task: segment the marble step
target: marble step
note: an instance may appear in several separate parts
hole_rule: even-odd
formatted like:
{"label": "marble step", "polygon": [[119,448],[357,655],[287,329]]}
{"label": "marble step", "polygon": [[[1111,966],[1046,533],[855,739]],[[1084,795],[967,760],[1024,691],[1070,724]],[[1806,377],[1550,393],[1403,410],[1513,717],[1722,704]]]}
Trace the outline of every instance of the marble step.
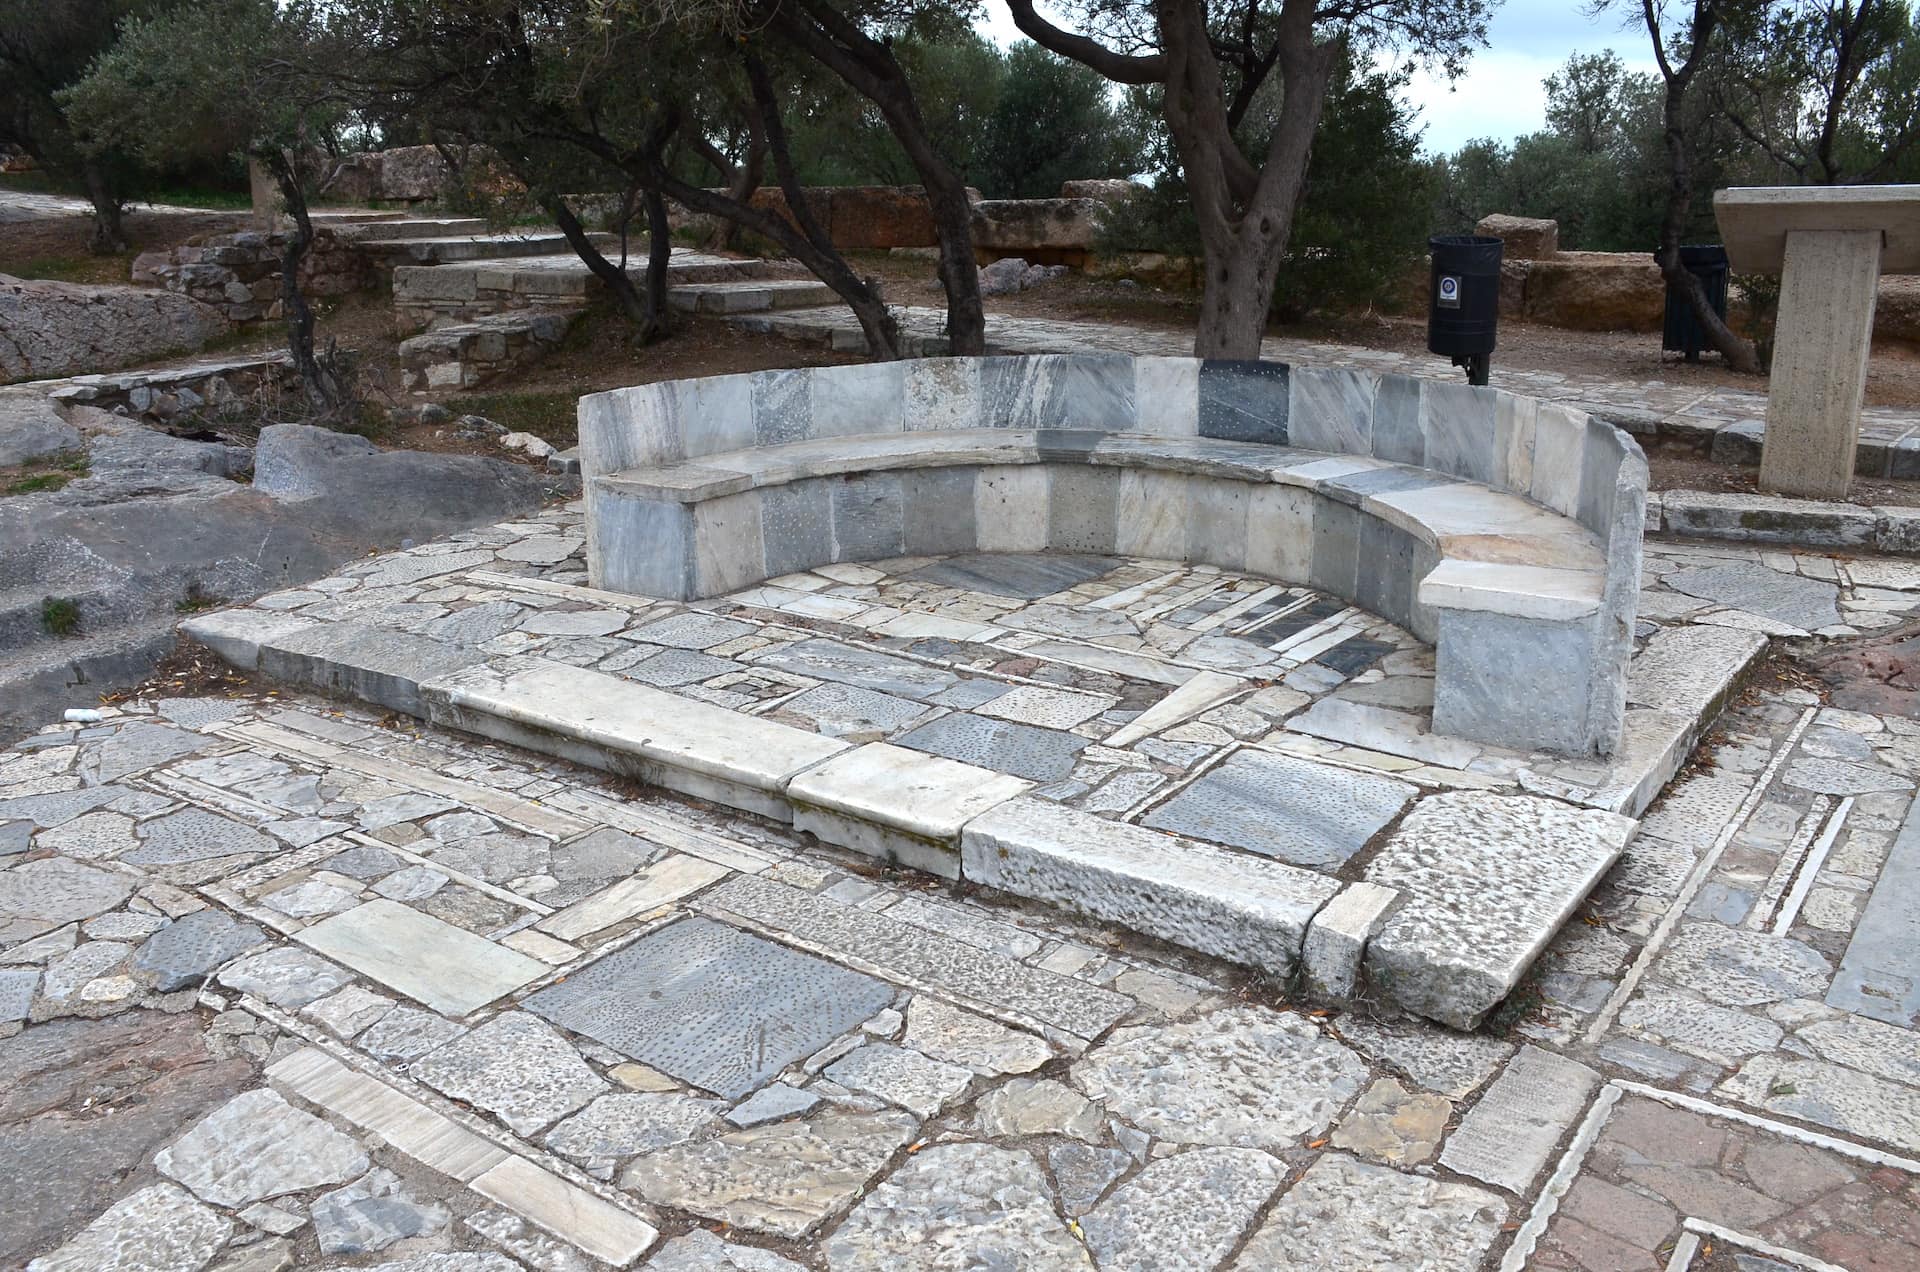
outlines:
{"label": "marble step", "polygon": [[[567,239],[556,231],[544,232],[460,235],[414,238],[386,238],[360,241],[359,249],[386,266],[423,266],[508,258],[543,256],[572,251]],[[611,235],[596,233],[590,236],[595,243],[604,248],[615,241]]]}
{"label": "marble step", "polygon": [[731,283],[697,283],[672,286],[668,296],[669,302],[679,310],[709,314],[729,314],[794,309],[837,303],[837,296],[825,283],[803,279],[770,279]]}
{"label": "marble step", "polygon": [[334,227],[335,235],[367,244],[407,239],[440,238],[462,235],[483,235],[489,232],[488,224],[483,218],[463,217],[414,218],[347,224]]}
{"label": "marble step", "polygon": [[1461,791],[1430,795],[1416,804],[1351,881],[1215,844],[1109,820],[1031,797],[1032,782],[885,743],[854,744],[645,686],[614,675],[531,657],[488,658],[476,650],[349,623],[321,623],[267,611],[241,610],[198,616],[183,628],[240,667],[432,719],[441,724],[785,822],[830,843],[887,861],[1058,907],[1250,968],[1328,999],[1371,998],[1462,1029],[1473,1029],[1508,995],[1620,854],[1637,824],[1628,817],[1536,796]]}

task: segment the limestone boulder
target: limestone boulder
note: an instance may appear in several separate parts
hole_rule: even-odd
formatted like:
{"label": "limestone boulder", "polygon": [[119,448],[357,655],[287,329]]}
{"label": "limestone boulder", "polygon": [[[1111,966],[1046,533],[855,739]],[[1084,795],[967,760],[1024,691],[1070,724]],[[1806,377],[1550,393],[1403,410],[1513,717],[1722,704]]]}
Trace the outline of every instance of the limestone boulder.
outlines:
{"label": "limestone boulder", "polygon": [[320,499],[361,519],[369,536],[425,538],[469,525],[523,514],[539,507],[545,494],[541,474],[529,467],[488,458],[408,451],[380,451],[364,438],[300,424],[279,424],[262,430],[254,455],[254,490],[284,498]]}
{"label": "limestone boulder", "polygon": [[1125,179],[1087,179],[1066,181],[1062,185],[1058,196],[1064,199],[1093,199],[1105,203],[1118,203],[1127,201],[1146,191],[1146,187],[1140,183]]}
{"label": "limestone boulder", "polygon": [[996,255],[1013,255],[1041,251],[1092,251],[1108,205],[1092,197],[1030,200],[983,200],[973,206],[973,235],[976,247]]}
{"label": "limestone boulder", "polygon": [[1556,220],[1518,217],[1504,214],[1492,214],[1478,221],[1475,230],[1477,235],[1502,239],[1504,245],[1503,258],[1510,261],[1551,259],[1558,254],[1558,225]]}
{"label": "limestone boulder", "polygon": [[1524,315],[1527,321],[1577,330],[1659,332],[1663,323],[1665,287],[1659,268],[1642,254],[1568,253],[1549,260],[1532,260],[1526,274]]}
{"label": "limestone boulder", "polygon": [[80,434],[59,415],[51,402],[41,393],[30,389],[11,392],[0,392],[0,468],[18,465],[66,452],[77,451],[83,443]]}
{"label": "limestone boulder", "polygon": [[90,285],[21,280],[0,274],[0,382],[107,371],[176,353],[197,351],[228,330],[228,323],[216,309],[177,293],[128,286]]}

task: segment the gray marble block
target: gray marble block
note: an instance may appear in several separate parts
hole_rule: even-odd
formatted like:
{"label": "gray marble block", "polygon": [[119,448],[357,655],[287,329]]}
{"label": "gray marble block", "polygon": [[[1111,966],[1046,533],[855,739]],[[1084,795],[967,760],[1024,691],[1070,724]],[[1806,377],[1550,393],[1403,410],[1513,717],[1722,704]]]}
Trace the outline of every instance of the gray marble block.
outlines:
{"label": "gray marble block", "polygon": [[815,480],[762,488],[761,493],[763,547],[766,577],[772,578],[803,571],[831,561],[833,548],[832,512],[828,481]]}
{"label": "gray marble block", "polygon": [[1347,505],[1325,498],[1315,500],[1313,519],[1313,543],[1310,580],[1312,586],[1342,598],[1352,598],[1356,590],[1357,567],[1362,524],[1372,518]]}
{"label": "gray marble block", "polygon": [[674,428],[670,385],[646,385],[583,396],[577,408],[582,470],[587,479],[635,467],[671,463],[684,457],[679,432]]}
{"label": "gray marble block", "polygon": [[1137,421],[1133,359],[1122,355],[1092,355],[1068,354],[982,359],[982,420],[985,427],[1094,429],[1106,432],[1133,432]]}
{"label": "gray marble block", "polygon": [[904,472],[900,476],[904,514],[904,553],[915,556],[971,553],[977,548],[975,510],[975,482],[978,470],[969,466]]}
{"label": "gray marble block", "polygon": [[1185,559],[1236,571],[1246,568],[1248,515],[1251,487],[1245,482],[1223,479],[1195,478],[1188,483]]}
{"label": "gray marble block", "polygon": [[1395,463],[1422,465],[1426,462],[1425,436],[1422,425],[1420,400],[1424,381],[1414,377],[1396,374],[1382,375],[1376,390],[1373,420],[1373,456]]}
{"label": "gray marble block", "polygon": [[1199,434],[1199,384],[1202,362],[1188,357],[1143,357],[1135,361],[1136,428],[1138,432],[1162,437],[1193,437]]}
{"label": "gray marble block", "polygon": [[1115,469],[1058,465],[1050,466],[1049,517],[1048,547],[1056,551],[1110,554],[1116,550],[1116,529],[1118,474]]}
{"label": "gray marble block", "polygon": [[757,446],[772,446],[808,440],[812,435],[813,373],[809,368],[757,372],[751,376],[751,399]]}
{"label": "gray marble block", "polygon": [[1492,485],[1494,466],[1495,419],[1496,392],[1488,388],[1445,382],[1429,382],[1421,388],[1421,415],[1425,444],[1425,466],[1482,485]]}
{"label": "gray marble block", "polygon": [[903,386],[903,425],[906,431],[969,429],[992,426],[982,419],[981,404],[982,358],[924,358],[906,363]]}
{"label": "gray marble block", "polygon": [[1294,367],[1291,376],[1289,444],[1300,448],[1352,455],[1371,455],[1375,390],[1378,379],[1376,373],[1335,368]]}
{"label": "gray marble block", "polygon": [[753,408],[752,375],[740,374],[672,382],[666,404],[669,414],[668,425],[678,437],[680,455],[689,458],[744,449],[756,445],[757,433]]}
{"label": "gray marble block", "polygon": [[1596,652],[1592,620],[1564,623],[1474,611],[1439,611],[1433,732],[1518,749],[1536,749],[1577,756],[1597,754],[1601,744],[1590,722],[1589,695],[1594,678]]}
{"label": "gray marble block", "polygon": [[1356,566],[1356,584],[1351,600],[1363,608],[1403,626],[1409,624],[1416,583],[1414,572],[1417,541],[1414,536],[1379,518],[1363,516],[1360,527],[1361,534]]}
{"label": "gray marble block", "polygon": [[694,569],[694,594],[698,597],[716,596],[756,584],[765,578],[761,501],[761,491],[752,490],[705,501],[693,507]]}
{"label": "gray marble block", "polygon": [[594,529],[589,552],[589,578],[594,586],[609,590],[680,600],[692,599],[693,575],[692,508],[678,503],[622,496],[604,491],[593,502]]}
{"label": "gray marble block", "polygon": [[886,559],[904,554],[905,533],[901,475],[893,471],[846,477],[832,482],[831,497],[835,561],[865,561]]}
{"label": "gray marble block", "polygon": [[1198,432],[1201,437],[1284,446],[1289,444],[1290,410],[1290,368],[1284,363],[1253,360],[1207,359],[1200,364],[1198,383]]}
{"label": "gray marble block", "polygon": [[898,360],[818,369],[808,372],[811,388],[811,436],[815,438],[902,432],[905,403],[905,364]]}

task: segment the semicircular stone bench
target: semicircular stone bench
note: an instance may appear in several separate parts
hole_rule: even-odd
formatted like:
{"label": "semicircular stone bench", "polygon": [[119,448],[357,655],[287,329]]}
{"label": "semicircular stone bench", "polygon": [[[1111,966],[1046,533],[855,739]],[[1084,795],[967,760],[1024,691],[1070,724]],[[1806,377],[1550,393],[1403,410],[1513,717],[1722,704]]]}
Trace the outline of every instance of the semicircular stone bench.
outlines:
{"label": "semicircular stone bench", "polygon": [[1436,647],[1434,731],[1498,745],[1576,755],[1610,754],[1619,738],[1639,583],[1647,469],[1636,443],[1608,423],[1566,406],[1484,388],[1355,370],[1179,358],[1047,355],[943,359],[773,371],[638,386],[582,397],[579,413],[591,583],[600,588],[683,601],[715,596],[826,563],[993,551],[1115,554],[1204,564],[1314,587],[1395,622]]}

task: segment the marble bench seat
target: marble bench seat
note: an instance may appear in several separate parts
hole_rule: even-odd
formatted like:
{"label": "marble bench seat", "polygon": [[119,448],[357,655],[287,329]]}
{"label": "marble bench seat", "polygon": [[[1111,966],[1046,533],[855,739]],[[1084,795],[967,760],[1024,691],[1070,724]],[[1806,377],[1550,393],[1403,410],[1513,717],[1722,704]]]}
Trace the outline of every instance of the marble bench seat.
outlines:
{"label": "marble bench seat", "polygon": [[1051,356],[817,368],[641,386],[581,399],[581,454],[587,485],[589,570],[596,587],[680,601],[717,596],[829,563],[995,551],[1115,554],[1213,565],[1324,590],[1399,624],[1436,647],[1435,731],[1504,746],[1579,755],[1610,753],[1619,735],[1638,584],[1646,465],[1630,438],[1578,411],[1494,391],[1366,373],[1185,359]]}

